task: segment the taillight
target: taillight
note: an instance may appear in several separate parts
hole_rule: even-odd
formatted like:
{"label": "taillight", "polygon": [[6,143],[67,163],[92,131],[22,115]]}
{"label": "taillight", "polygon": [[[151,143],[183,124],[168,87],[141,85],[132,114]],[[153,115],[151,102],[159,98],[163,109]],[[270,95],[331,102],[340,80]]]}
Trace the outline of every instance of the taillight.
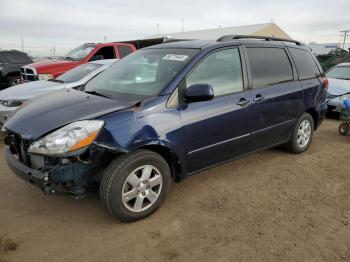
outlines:
{"label": "taillight", "polygon": [[321,79],[324,89],[328,89],[329,83],[328,79],[325,77],[321,77]]}

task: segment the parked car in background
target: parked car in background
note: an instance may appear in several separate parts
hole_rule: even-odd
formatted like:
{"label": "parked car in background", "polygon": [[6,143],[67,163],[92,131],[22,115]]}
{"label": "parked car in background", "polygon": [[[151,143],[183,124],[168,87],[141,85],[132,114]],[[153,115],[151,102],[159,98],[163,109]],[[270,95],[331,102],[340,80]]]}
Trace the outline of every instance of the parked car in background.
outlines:
{"label": "parked car in background", "polygon": [[65,72],[74,68],[82,64],[97,60],[110,59],[120,59],[137,50],[137,49],[166,42],[167,41],[177,41],[173,39],[161,38],[157,38],[153,39],[133,40],[123,42],[101,43],[86,43],[74,49],[68,53],[59,60],[51,60],[34,63],[25,66],[21,68],[21,77],[23,81],[29,81],[44,80],[56,78]]}
{"label": "parked car in background", "polygon": [[326,100],[327,81],[319,64],[308,48],[296,41],[265,37],[256,37],[260,40],[247,40],[253,36],[226,36],[214,41],[192,41],[169,43],[145,48],[126,57],[97,76],[79,90],[61,91],[34,99],[18,110],[5,124],[5,155],[8,164],[15,174],[46,192],[72,195],[78,198],[84,196],[88,186],[98,182],[101,201],[111,215],[123,221],[134,221],[150,215],[161,205],[170,188],[171,180],[179,181],[199,171],[246,155],[261,150],[283,144],[291,153],[301,153],[308,149],[313,137],[313,133],[323,121],[327,109]]}
{"label": "parked car in background", "polygon": [[50,60],[29,64],[21,68],[21,77],[23,81],[46,80],[56,78],[62,74],[82,64],[98,60],[109,59],[119,59],[135,51],[136,49],[133,44],[123,43],[101,43],[97,44],[93,43],[86,43],[74,49],[68,53],[59,60]]}
{"label": "parked car in background", "polygon": [[85,84],[92,78],[104,70],[117,61],[117,59],[109,59],[107,60],[100,60],[81,65],[59,76],[58,78],[25,83],[10,87],[0,92],[0,126],[2,126],[10,114],[16,110],[25,102],[35,97],[54,92],[58,90],[69,88],[76,88]]}
{"label": "parked car in background", "polygon": [[327,96],[327,100],[328,108],[329,112],[340,113],[342,108],[345,108],[344,101],[346,99],[350,99],[350,63],[341,63],[330,69],[326,74],[329,82],[329,86]]}
{"label": "parked car in background", "polygon": [[21,77],[20,74],[20,69],[23,65],[27,65],[28,64],[33,63],[33,61],[26,53],[14,50],[0,50],[0,83],[3,89],[4,88],[14,85],[18,83]]}

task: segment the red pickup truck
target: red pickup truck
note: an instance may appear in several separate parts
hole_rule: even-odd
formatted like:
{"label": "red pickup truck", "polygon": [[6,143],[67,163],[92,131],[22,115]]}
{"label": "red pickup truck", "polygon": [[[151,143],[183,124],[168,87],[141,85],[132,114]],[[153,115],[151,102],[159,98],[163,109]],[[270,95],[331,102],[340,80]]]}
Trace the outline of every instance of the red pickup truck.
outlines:
{"label": "red pickup truck", "polygon": [[120,59],[133,52],[141,48],[163,43],[167,42],[180,41],[180,39],[172,39],[165,37],[158,38],[126,41],[124,42],[98,43],[99,44],[91,43],[86,43],[74,49],[68,53],[59,60],[51,60],[29,64],[21,67],[21,80],[26,81],[45,80],[58,77],[60,75],[78,66],[95,60],[112,59]]}
{"label": "red pickup truck", "polygon": [[93,43],[87,43],[80,46],[74,49],[68,53],[60,60],[51,60],[29,64],[25,66],[21,67],[21,76],[22,80],[27,81],[44,80],[48,79],[55,78],[69,70],[80,65],[96,60],[121,58],[137,50],[134,44],[124,42],[126,43],[101,43],[97,44]]}

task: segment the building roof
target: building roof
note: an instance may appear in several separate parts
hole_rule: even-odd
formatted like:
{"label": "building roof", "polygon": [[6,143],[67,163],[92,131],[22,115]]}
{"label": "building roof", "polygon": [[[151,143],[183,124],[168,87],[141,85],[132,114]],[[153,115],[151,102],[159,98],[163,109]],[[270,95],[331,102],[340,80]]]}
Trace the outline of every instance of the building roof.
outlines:
{"label": "building roof", "polygon": [[233,27],[221,27],[212,29],[191,31],[172,33],[167,33],[150,36],[146,38],[150,38],[169,37],[179,39],[192,39],[211,40],[215,40],[224,35],[248,35],[267,36],[271,36],[283,38],[288,39],[293,39],[289,35],[278,26],[274,23],[265,23],[263,24],[258,24],[248,25]]}

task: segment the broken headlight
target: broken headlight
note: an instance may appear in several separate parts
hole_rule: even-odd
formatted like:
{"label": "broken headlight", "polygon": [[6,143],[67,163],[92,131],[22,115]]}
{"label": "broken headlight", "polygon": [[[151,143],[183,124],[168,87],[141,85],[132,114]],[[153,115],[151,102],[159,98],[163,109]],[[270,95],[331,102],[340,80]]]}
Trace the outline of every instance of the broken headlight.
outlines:
{"label": "broken headlight", "polygon": [[94,141],[104,124],[104,122],[100,120],[83,120],[81,121],[74,122],[57,130],[38,140],[31,144],[29,148],[29,152],[31,153],[47,155],[64,155],[87,147]]}

